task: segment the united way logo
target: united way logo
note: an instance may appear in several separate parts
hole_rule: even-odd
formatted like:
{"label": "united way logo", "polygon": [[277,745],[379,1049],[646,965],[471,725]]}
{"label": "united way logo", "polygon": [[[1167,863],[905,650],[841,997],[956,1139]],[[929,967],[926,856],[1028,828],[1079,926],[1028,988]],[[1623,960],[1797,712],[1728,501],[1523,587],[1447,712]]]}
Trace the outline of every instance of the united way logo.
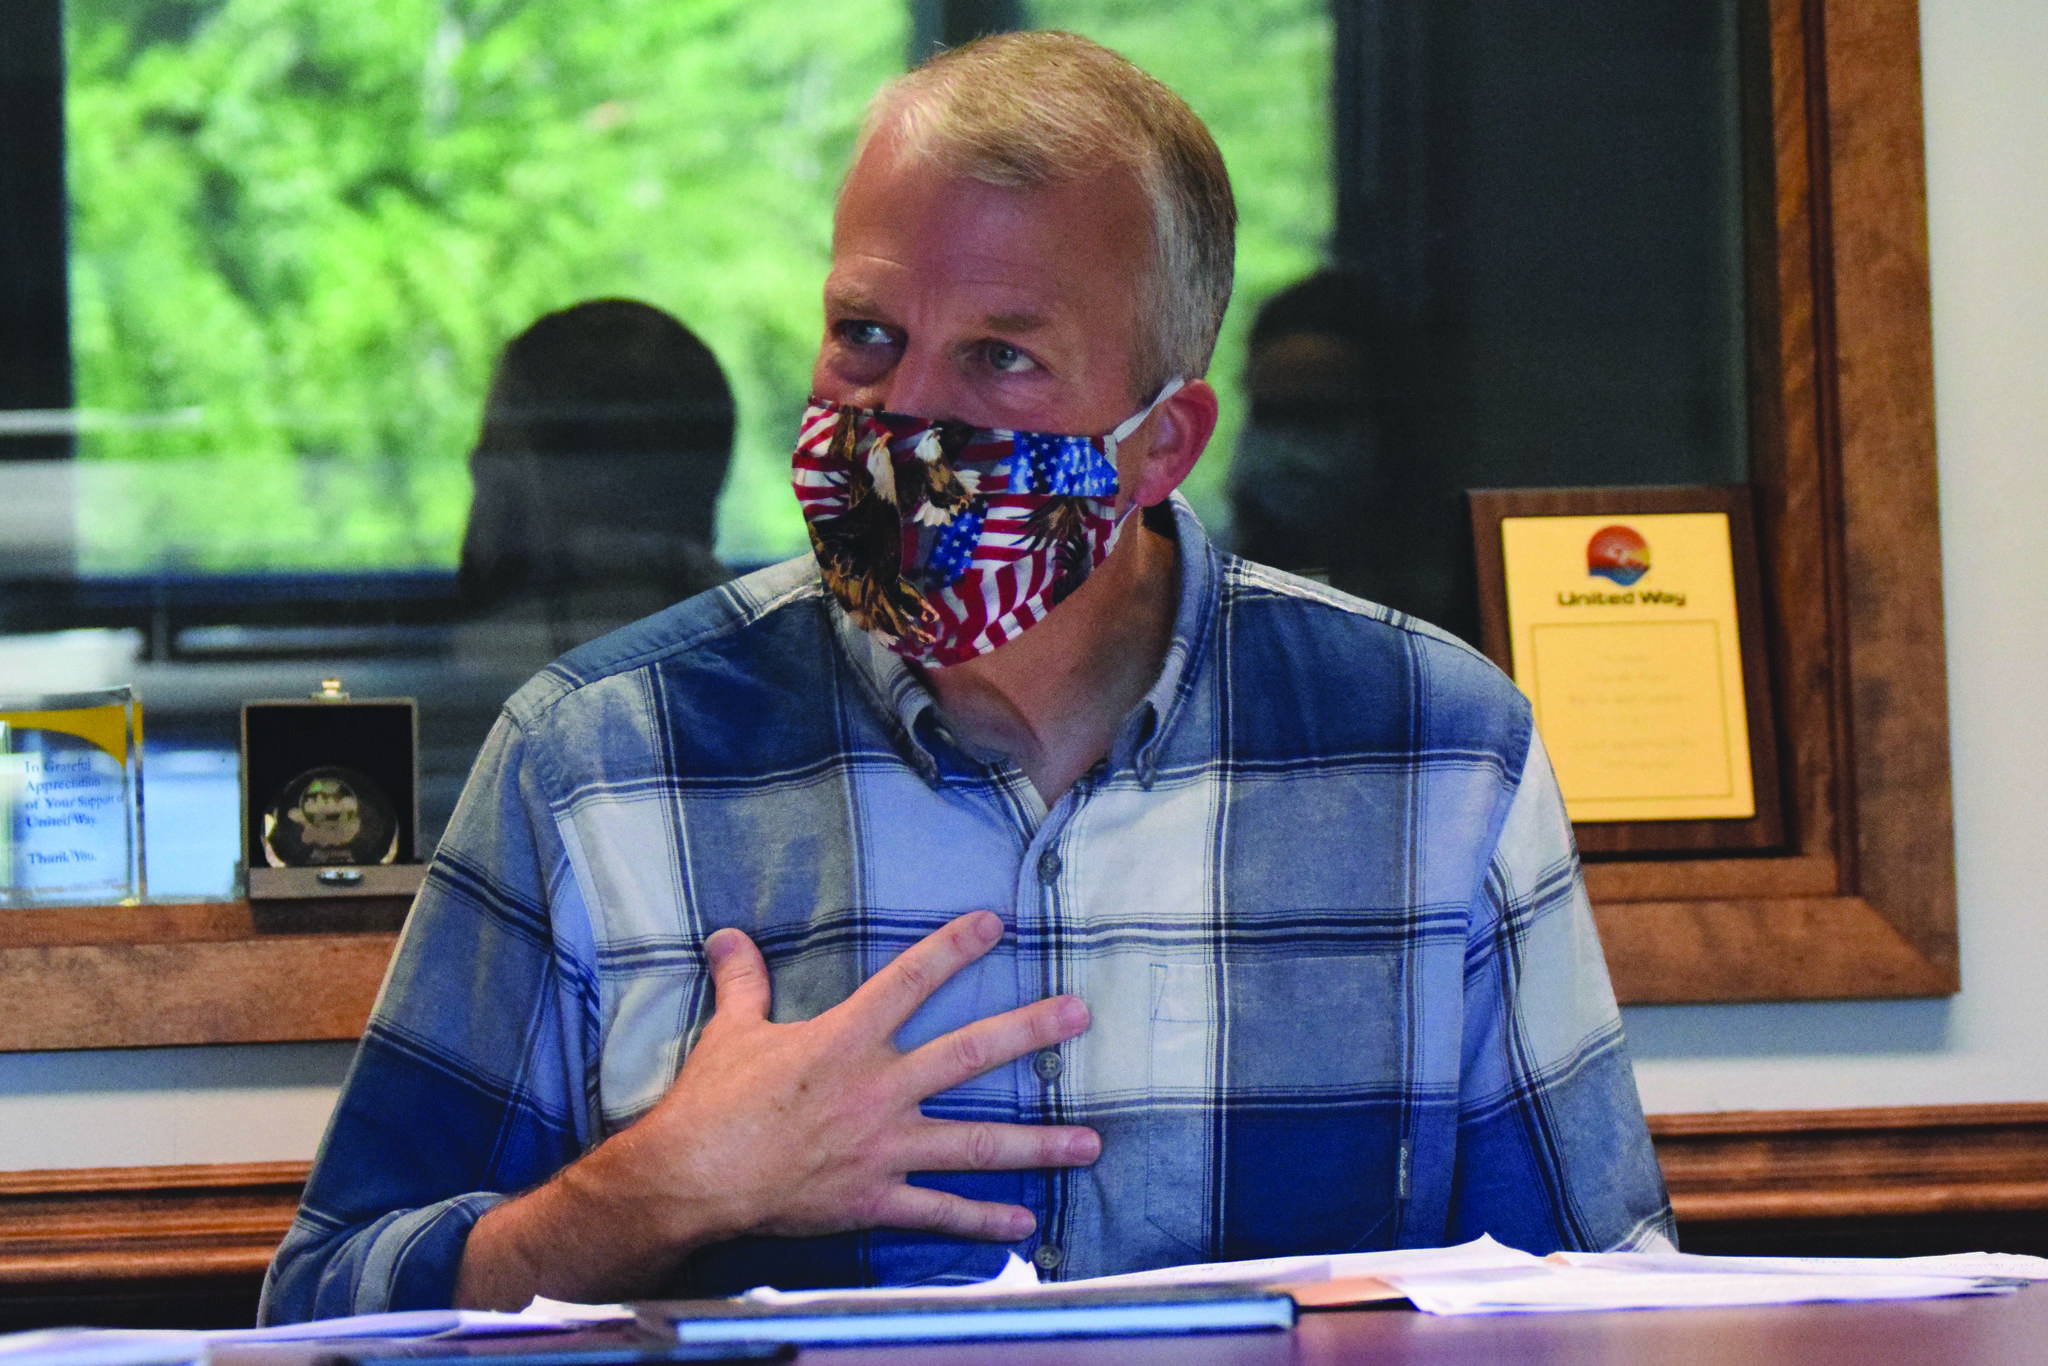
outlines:
{"label": "united way logo", "polygon": [[1587,549],[1588,575],[1604,577],[1622,586],[1634,585],[1650,568],[1649,545],[1638,532],[1626,525],[1611,525],[1598,530],[1589,541]]}

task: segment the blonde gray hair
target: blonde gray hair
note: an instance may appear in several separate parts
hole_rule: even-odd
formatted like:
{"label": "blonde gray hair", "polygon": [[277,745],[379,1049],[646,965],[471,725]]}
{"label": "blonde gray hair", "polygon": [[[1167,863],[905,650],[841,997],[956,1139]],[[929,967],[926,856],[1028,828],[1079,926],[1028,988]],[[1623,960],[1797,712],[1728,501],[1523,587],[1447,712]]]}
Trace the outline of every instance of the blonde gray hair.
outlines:
{"label": "blonde gray hair", "polygon": [[1233,282],[1236,213],[1225,165],[1206,127],[1179,96],[1125,58],[1085,38],[1053,30],[994,35],[942,53],[883,87],[868,107],[853,160],[879,131],[887,127],[907,154],[952,173],[1002,187],[1034,188],[1068,184],[1119,166],[1133,176],[1150,208],[1154,243],[1138,289],[1140,339],[1131,377],[1137,399],[1148,398],[1172,377],[1199,378],[1208,368]]}

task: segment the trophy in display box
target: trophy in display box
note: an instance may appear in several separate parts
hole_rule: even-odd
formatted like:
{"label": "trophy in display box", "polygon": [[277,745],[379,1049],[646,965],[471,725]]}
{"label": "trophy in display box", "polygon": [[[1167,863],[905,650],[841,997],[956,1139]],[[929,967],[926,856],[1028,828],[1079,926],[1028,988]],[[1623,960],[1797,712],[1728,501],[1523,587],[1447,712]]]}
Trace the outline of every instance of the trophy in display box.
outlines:
{"label": "trophy in display box", "polygon": [[331,678],[310,698],[245,702],[242,712],[242,843],[251,903],[410,897],[418,890],[424,871],[418,848],[418,750],[416,702],[409,698],[353,699]]}

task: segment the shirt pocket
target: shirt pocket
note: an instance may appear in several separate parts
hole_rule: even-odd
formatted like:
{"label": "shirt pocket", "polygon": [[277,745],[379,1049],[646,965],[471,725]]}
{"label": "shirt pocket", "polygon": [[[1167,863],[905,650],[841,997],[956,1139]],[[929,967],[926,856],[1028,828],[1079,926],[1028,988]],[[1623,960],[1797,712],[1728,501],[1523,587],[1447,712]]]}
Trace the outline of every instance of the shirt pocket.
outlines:
{"label": "shirt pocket", "polygon": [[[1152,970],[1149,1030],[1150,1111],[1146,1121],[1146,1210],[1153,1226],[1198,1257],[1228,1259],[1390,1247],[1398,1231],[1410,1087],[1402,966],[1398,954],[1340,954],[1249,959],[1231,964],[1225,981],[1227,1033],[1220,1026],[1214,971],[1208,964],[1155,964]],[[1219,1057],[1219,1034],[1229,1043]]]}

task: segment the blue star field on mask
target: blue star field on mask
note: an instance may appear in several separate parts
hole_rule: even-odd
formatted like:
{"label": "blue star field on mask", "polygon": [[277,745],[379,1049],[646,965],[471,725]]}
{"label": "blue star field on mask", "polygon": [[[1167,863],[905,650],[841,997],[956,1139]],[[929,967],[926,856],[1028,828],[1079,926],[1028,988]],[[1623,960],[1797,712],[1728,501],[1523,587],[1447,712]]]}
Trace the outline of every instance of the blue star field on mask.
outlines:
{"label": "blue star field on mask", "polygon": [[927,572],[944,585],[949,585],[959,579],[969,566],[974,548],[981,534],[986,519],[980,506],[970,506],[938,531],[929,557]]}
{"label": "blue star field on mask", "polygon": [[1014,451],[1010,458],[1010,492],[1054,495],[1108,497],[1117,491],[1115,466],[1086,437],[1025,432],[1016,434]]}

